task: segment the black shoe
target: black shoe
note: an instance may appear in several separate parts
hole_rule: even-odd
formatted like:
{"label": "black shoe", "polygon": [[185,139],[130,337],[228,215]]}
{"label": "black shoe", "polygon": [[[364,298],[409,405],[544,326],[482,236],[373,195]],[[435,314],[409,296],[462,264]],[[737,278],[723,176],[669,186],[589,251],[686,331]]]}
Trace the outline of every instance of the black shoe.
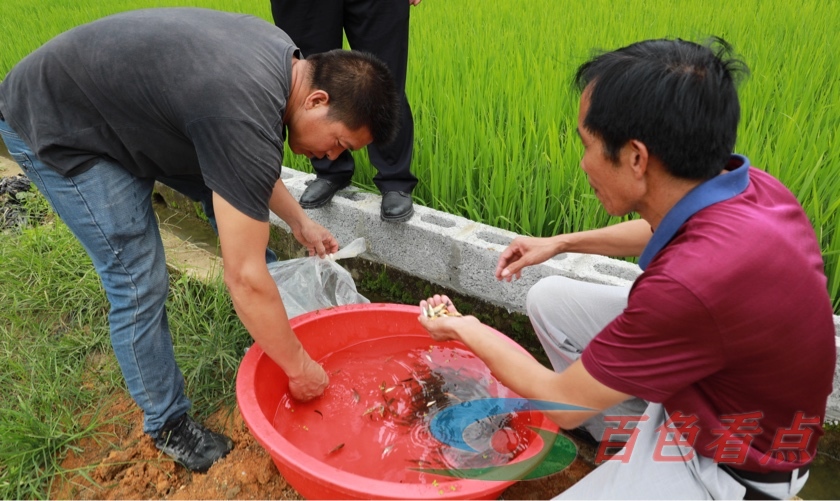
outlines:
{"label": "black shoe", "polygon": [[213,432],[193,420],[186,413],[178,418],[172,419],[166,423],[155,440],[155,446],[191,471],[202,473],[206,472],[215,462],[228,454],[234,446],[231,439],[221,434]]}
{"label": "black shoe", "polygon": [[336,192],[350,185],[349,180],[342,184],[330,181],[320,178],[316,178],[306,189],[301,196],[299,202],[302,208],[307,209],[317,208],[326,204],[332,199]]}
{"label": "black shoe", "polygon": [[401,222],[406,221],[412,217],[413,213],[413,204],[411,195],[400,191],[389,191],[382,194],[381,209],[381,219],[390,222]]}

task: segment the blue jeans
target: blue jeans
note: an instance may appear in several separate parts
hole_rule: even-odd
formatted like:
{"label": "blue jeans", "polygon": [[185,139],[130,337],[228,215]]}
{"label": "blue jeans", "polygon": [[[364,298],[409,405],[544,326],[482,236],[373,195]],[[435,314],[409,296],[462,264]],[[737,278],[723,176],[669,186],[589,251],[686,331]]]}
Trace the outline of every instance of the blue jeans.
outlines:
{"label": "blue jeans", "polygon": [[175,359],[165,306],[169,285],[164,250],[151,200],[155,180],[137,178],[119,165],[104,159],[85,172],[66,178],[42,163],[6,122],[0,120],[0,132],[9,152],[81,243],[90,257],[100,278],[111,306],[109,317],[111,342],[131,395],[144,412],[144,431],[154,437],[167,420],[178,417],[189,410],[190,402],[184,394],[184,379]]}

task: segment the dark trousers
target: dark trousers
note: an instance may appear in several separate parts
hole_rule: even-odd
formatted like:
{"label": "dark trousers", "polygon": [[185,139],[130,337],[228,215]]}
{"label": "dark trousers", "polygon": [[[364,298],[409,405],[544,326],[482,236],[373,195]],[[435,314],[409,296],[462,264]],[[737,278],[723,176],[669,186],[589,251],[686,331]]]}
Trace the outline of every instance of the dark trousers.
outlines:
{"label": "dark trousers", "polygon": [[[411,110],[405,94],[405,87],[408,52],[409,20],[409,2],[405,0],[270,0],[274,23],[289,35],[305,56],[342,47],[344,32],[352,49],[371,53],[383,61],[389,68],[395,79],[398,92],[402,94],[401,113],[401,123],[398,135],[393,142],[384,146],[368,145],[368,153],[372,164],[378,171],[373,180],[380,192],[395,191],[411,193],[418,180],[410,171],[414,138],[414,125]],[[313,159],[312,164],[318,177],[342,184],[350,181],[355,167],[352,155],[346,150],[334,162],[327,159]]]}

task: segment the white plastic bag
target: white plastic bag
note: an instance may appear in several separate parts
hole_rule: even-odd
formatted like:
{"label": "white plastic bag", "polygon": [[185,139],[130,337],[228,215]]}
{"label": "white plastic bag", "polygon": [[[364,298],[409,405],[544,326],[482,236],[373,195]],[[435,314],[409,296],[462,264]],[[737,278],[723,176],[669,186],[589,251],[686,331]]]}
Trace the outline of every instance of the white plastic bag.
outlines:
{"label": "white plastic bag", "polygon": [[281,295],[288,317],[292,318],[301,314],[323,308],[348,304],[369,303],[369,300],[357,292],[354,281],[350,273],[335,261],[341,259],[356,257],[367,249],[364,238],[358,238],[336,253],[324,258],[314,256],[274,262],[268,265],[268,269],[276,284]]}

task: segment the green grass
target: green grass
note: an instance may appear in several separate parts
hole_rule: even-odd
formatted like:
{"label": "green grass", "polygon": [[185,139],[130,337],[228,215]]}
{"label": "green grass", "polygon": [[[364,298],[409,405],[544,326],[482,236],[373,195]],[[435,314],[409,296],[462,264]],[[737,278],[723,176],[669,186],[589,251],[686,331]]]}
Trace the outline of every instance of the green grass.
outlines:
{"label": "green grass", "polygon": [[[0,247],[0,304],[4,305],[0,320],[0,397],[0,499],[44,499],[52,477],[61,472],[60,460],[82,438],[93,437],[98,426],[123,417],[98,414],[102,402],[125,390],[123,379],[110,346],[107,319],[108,307],[106,298],[88,257],[64,224],[55,220],[46,224],[4,233]],[[236,316],[221,279],[207,284],[183,276],[172,279],[168,310],[177,359],[185,377],[188,395],[193,401],[195,411],[201,419],[220,407],[234,404],[235,373],[244,349],[252,342]],[[39,197],[32,202],[44,204],[43,198]]]}
{"label": "green grass", "polygon": [[[840,73],[840,59],[834,57],[840,38],[840,9],[820,0],[796,2],[747,0],[741,2],[648,0],[624,3],[594,0],[585,3],[544,0],[485,2],[478,0],[461,0],[457,2],[428,1],[412,9],[408,90],[416,125],[413,169],[420,182],[413,195],[424,205],[523,234],[543,236],[598,227],[616,221],[604,214],[578,167],[581,149],[574,134],[578,97],[569,84],[576,67],[597,48],[610,50],[646,38],[675,37],[697,40],[716,34],[730,41],[752,69],[752,77],[742,87],[743,116],[736,150],[781,180],[796,194],[812,221],[822,249],[835,310],[840,311],[840,241],[837,194],[840,187],[837,138],[839,126],[840,89],[836,75]],[[0,76],[10,69],[19,59],[51,37],[74,26],[119,11],[152,6],[192,5],[253,14],[271,20],[268,0],[198,0],[164,1],[116,0],[111,2],[8,0],[0,4],[0,29],[5,44],[0,54]],[[356,184],[372,191],[374,171],[364,152],[358,152]],[[286,165],[311,171],[307,159],[287,153]]]}
{"label": "green grass", "polygon": [[18,235],[3,234],[3,244],[0,248],[0,303],[5,307],[0,322],[0,380],[4,389],[0,396],[0,495],[5,499],[42,498],[49,474],[58,467],[56,453],[63,452],[88,431],[76,417],[90,413],[94,402],[102,396],[97,388],[84,386],[84,370],[88,356],[105,349],[108,335],[104,320],[107,310],[89,261],[85,259],[75,239],[57,224],[31,228]]}
{"label": "green grass", "polygon": [[[427,1],[412,9],[411,48],[407,89],[416,122],[414,172],[421,181],[413,194],[425,205],[523,234],[544,235],[594,228],[614,221],[602,211],[578,166],[582,150],[574,134],[578,97],[569,84],[575,69],[595,48],[612,49],[646,38],[675,37],[697,40],[716,34],[730,41],[752,69],[752,76],[741,88],[743,116],[736,150],[784,182],[802,203],[812,222],[821,246],[836,312],[840,310],[840,167],[837,138],[840,127],[840,62],[835,53],[840,41],[840,12],[831,1],[805,0],[798,2],[746,0],[740,2],[647,0],[626,3],[592,0],[583,3],[551,0]],[[0,499],[43,498],[51,478],[60,468],[57,462],[80,438],[92,435],[95,425],[120,417],[91,414],[96,402],[124,386],[108,341],[107,302],[88,258],[62,223],[54,223],[0,236],[0,385]],[[235,367],[250,339],[237,319],[221,282],[206,285],[177,276],[172,282],[170,318],[178,360],[197,411],[208,413],[222,403],[232,403]],[[63,31],[111,13],[143,7],[189,5],[255,14],[270,21],[269,0],[142,1],[138,0],[6,0],[0,3],[0,77],[31,50]],[[373,170],[364,152],[359,152],[355,184],[374,191]],[[288,154],[286,164],[309,171],[308,160]]]}

